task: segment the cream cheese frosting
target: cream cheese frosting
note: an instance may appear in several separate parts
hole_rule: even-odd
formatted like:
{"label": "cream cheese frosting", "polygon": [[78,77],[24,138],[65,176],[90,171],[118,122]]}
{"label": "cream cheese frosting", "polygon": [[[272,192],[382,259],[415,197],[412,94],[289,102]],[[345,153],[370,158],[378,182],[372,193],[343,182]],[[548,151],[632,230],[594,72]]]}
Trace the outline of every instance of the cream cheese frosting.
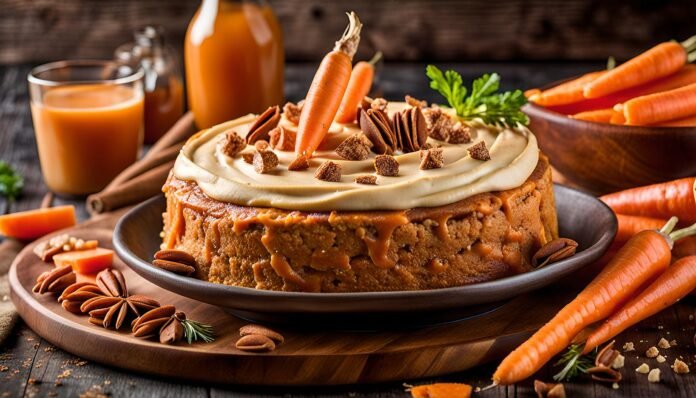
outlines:
{"label": "cream cheese frosting", "polygon": [[[471,129],[472,142],[465,144],[451,144],[429,138],[427,142],[443,148],[445,166],[439,169],[419,170],[420,158],[418,152],[394,155],[400,166],[399,175],[395,177],[377,176],[377,185],[364,185],[353,182],[356,176],[375,173],[373,153],[366,161],[351,161],[340,158],[333,149],[347,137],[360,130],[356,124],[333,124],[326,138],[310,161],[310,168],[302,171],[288,171],[287,166],[295,157],[294,152],[275,151],[281,164],[269,174],[259,174],[238,155],[232,159],[222,151],[220,143],[226,132],[231,129],[244,137],[257,116],[249,115],[201,131],[187,142],[176,160],[173,172],[178,179],[193,181],[211,198],[238,205],[308,211],[333,211],[403,210],[420,207],[433,207],[447,205],[481,193],[511,189],[521,186],[533,172],[539,160],[539,150],[535,136],[526,127],[498,128],[475,122],[467,122]],[[327,159],[342,165],[341,182],[326,182],[314,178],[315,169]],[[486,162],[474,159],[467,153],[467,147],[484,140],[492,158]],[[408,106],[404,103],[389,103],[389,115]],[[286,129],[294,131],[298,128],[283,117],[280,124]],[[248,146],[243,152],[253,152],[253,146]]]}

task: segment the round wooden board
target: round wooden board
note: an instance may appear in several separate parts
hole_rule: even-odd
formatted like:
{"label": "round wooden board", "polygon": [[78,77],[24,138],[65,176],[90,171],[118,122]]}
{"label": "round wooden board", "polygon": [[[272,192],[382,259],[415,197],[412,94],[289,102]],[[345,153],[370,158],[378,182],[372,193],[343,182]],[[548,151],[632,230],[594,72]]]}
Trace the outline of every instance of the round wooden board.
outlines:
{"label": "round wooden board", "polygon": [[[168,377],[182,378],[201,382],[270,385],[329,385],[391,381],[402,381],[462,371],[486,362],[501,358],[550,318],[569,297],[573,289],[557,288],[519,297],[492,312],[470,319],[444,325],[407,331],[351,332],[297,328],[275,328],[285,336],[285,342],[272,352],[263,354],[246,353],[235,348],[239,328],[248,322],[230,315],[219,308],[176,295],[145,281],[119,260],[114,261],[114,267],[123,271],[131,294],[144,294],[164,304],[173,304],[190,318],[213,325],[217,334],[215,342],[189,345],[184,342],[171,346],[133,337],[129,332],[108,330],[89,324],[86,316],[78,316],[63,310],[52,294],[36,295],[31,290],[38,275],[51,268],[32,253],[33,243],[17,256],[10,271],[11,297],[24,321],[38,334],[53,344],[80,357],[125,369]],[[102,247],[111,247],[111,228],[114,220],[77,227],[67,233],[86,239],[98,239]]]}

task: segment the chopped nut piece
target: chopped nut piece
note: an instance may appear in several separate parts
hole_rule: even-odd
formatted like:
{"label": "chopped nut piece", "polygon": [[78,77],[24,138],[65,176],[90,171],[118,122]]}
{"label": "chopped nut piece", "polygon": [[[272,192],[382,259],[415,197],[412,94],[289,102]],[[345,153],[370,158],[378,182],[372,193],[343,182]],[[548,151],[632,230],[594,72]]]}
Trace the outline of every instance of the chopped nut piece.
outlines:
{"label": "chopped nut piece", "polygon": [[277,167],[279,161],[277,155],[273,152],[269,150],[263,151],[257,151],[253,156],[253,163],[254,169],[257,173],[262,174],[267,173]]}
{"label": "chopped nut piece", "polygon": [[652,346],[646,352],[646,357],[650,358],[654,358],[658,356],[659,355],[659,351],[656,347]]}
{"label": "chopped nut piece", "polygon": [[33,252],[45,262],[51,262],[56,254],[73,251],[93,249],[97,247],[99,241],[91,240],[86,241],[66,234],[62,234],[41,242],[33,248]]}
{"label": "chopped nut piece", "polygon": [[287,120],[296,125],[298,125],[302,109],[304,104],[304,100],[301,100],[296,104],[289,102],[286,103],[283,108],[283,113]]}
{"label": "chopped nut piece", "polygon": [[612,384],[612,388],[615,389],[619,389],[619,384],[615,382],[615,383]]}
{"label": "chopped nut piece", "polygon": [[405,102],[414,107],[424,108],[428,106],[428,105],[427,101],[417,99],[409,95],[405,95]]}
{"label": "chopped nut piece", "polygon": [[671,347],[669,342],[665,339],[663,338],[661,338],[658,343],[657,346],[660,348],[667,349]]}
{"label": "chopped nut piece", "polygon": [[644,374],[648,374],[650,370],[649,366],[645,363],[644,363],[634,370],[638,373]]}
{"label": "chopped nut piece", "polygon": [[660,381],[660,370],[659,368],[655,368],[655,369],[650,370],[648,374],[648,381],[652,383],[659,383]]}
{"label": "chopped nut piece", "polygon": [[667,360],[666,359],[664,356],[660,355],[659,354],[656,358],[657,362],[659,363],[663,363]]}
{"label": "chopped nut piece", "polygon": [[226,133],[222,142],[222,149],[223,153],[230,157],[233,157],[243,150],[246,146],[246,140],[240,136],[234,131],[231,130]]}
{"label": "chopped nut piece", "polygon": [[371,109],[379,110],[385,112],[387,111],[387,107],[388,103],[384,98],[377,98],[373,99],[370,105]]}
{"label": "chopped nut piece", "polygon": [[689,366],[684,362],[676,358],[672,367],[675,373],[680,374],[686,374],[690,372]]}
{"label": "chopped nut piece", "polygon": [[246,139],[249,144],[253,144],[260,140],[268,140],[270,131],[276,127],[277,127],[281,117],[279,106],[274,106],[269,108],[260,115],[257,118],[250,128],[247,134]]}
{"label": "chopped nut piece", "polygon": [[564,386],[562,383],[555,384],[551,383],[546,383],[539,380],[534,380],[534,390],[539,398],[565,398],[566,396]]}
{"label": "chopped nut piece", "polygon": [[318,179],[323,181],[336,182],[340,182],[342,170],[342,166],[334,162],[330,161],[326,161],[320,165],[315,172],[314,177]]}
{"label": "chopped nut piece", "polygon": [[424,108],[423,111],[429,136],[438,140],[457,144],[471,142],[469,128],[446,113],[439,107],[431,107],[429,108]]}
{"label": "chopped nut piece", "polygon": [[290,131],[280,126],[273,130],[269,133],[270,137],[270,145],[273,149],[283,151],[293,151],[295,146],[296,138],[296,132]]}
{"label": "chopped nut piece", "polygon": [[626,342],[623,346],[623,348],[624,352],[635,351],[634,343],[632,342]]}
{"label": "chopped nut piece", "polygon": [[288,170],[293,171],[298,171],[305,170],[309,168],[309,162],[307,157],[303,155],[299,155],[294,161],[292,161],[288,167]]}
{"label": "chopped nut piece", "polygon": [[355,182],[360,184],[371,185],[376,185],[377,179],[377,177],[373,175],[360,175],[355,178]]}
{"label": "chopped nut piece", "polygon": [[611,367],[615,369],[619,369],[624,367],[625,363],[625,358],[623,355],[619,354],[620,355],[617,355],[613,362],[612,361]]}
{"label": "chopped nut piece", "polygon": [[341,143],[335,150],[338,155],[344,159],[349,160],[364,160],[369,157],[370,149],[373,145],[367,136],[363,132],[357,133],[350,136]]}
{"label": "chopped nut piece", "polygon": [[389,155],[377,155],[374,162],[374,166],[376,171],[378,175],[387,176],[397,176],[399,172],[399,164],[393,156]]}
{"label": "chopped nut piece", "polygon": [[448,143],[457,144],[461,144],[471,142],[471,138],[470,131],[469,127],[465,126],[460,122],[456,122],[452,127],[449,132],[447,140]]}
{"label": "chopped nut piece", "polygon": [[444,159],[443,152],[442,148],[434,148],[423,151],[422,149],[420,152],[420,156],[421,160],[419,168],[422,170],[426,170],[438,168],[442,168],[444,165]]}
{"label": "chopped nut piece", "polygon": [[248,152],[250,153],[243,153],[242,156],[243,160],[247,163],[249,164],[253,164],[254,153]]}
{"label": "chopped nut piece", "polygon": [[486,161],[491,159],[489,152],[484,141],[480,141],[467,149],[467,150],[472,158],[483,161]]}
{"label": "chopped nut piece", "polygon": [[254,146],[256,150],[260,152],[265,151],[269,149],[269,144],[267,141],[263,140],[259,140],[255,142]]}

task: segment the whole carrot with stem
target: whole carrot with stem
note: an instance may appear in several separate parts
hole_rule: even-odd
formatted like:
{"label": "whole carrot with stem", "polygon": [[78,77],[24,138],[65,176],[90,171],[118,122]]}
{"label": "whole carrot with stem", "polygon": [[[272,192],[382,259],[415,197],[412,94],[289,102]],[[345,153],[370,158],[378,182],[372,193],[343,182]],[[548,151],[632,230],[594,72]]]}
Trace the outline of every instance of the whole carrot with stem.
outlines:
{"label": "whole carrot with stem", "polygon": [[624,243],[632,237],[643,230],[658,229],[665,225],[667,220],[663,219],[650,217],[619,214],[616,214],[618,222],[618,228],[617,233],[614,239],[614,242]]}
{"label": "whole carrot with stem", "polygon": [[696,35],[682,43],[672,42],[661,43],[613,69],[585,85],[583,90],[584,98],[599,98],[635,86],[649,82],[675,73],[686,64],[696,59]]}
{"label": "whole carrot with stem", "polygon": [[673,239],[669,235],[678,221],[674,216],[660,231],[650,230],[640,232],[628,241],[590,284],[531,337],[506,357],[499,366],[493,376],[494,385],[513,384],[534,374],[555,355],[565,349],[584,328],[611,315],[641,287],[661,273],[669,266]]}
{"label": "whole carrot with stem", "polygon": [[348,86],[352,68],[352,60],[359,44],[362,25],[356,14],[352,12],[348,14],[349,25],[341,38],[337,41],[333,50],[324,57],[314,77],[306,97],[303,109],[299,122],[295,150],[297,156],[309,158],[325,137],[335,117]]}
{"label": "whole carrot with stem", "polygon": [[369,61],[359,61],[353,68],[348,85],[338,110],[335,121],[341,123],[350,123],[356,120],[358,108],[361,102],[369,93],[373,83],[375,71],[375,66],[382,56],[382,52],[377,52],[373,58]]}
{"label": "whole carrot with stem", "polygon": [[631,326],[667,308],[696,289],[696,256],[689,256],[679,260],[674,263],[636,297],[632,299],[603,323],[587,339],[582,354],[586,354],[599,345],[611,339]]}
{"label": "whole carrot with stem", "polygon": [[601,196],[602,200],[618,214],[635,215],[668,219],[672,214],[684,222],[691,223],[696,222],[696,177],[688,177],[681,179],[635,188]]}
{"label": "whole carrot with stem", "polygon": [[623,104],[623,112],[626,120],[626,124],[633,125],[650,125],[691,116],[696,115],[696,83],[668,91],[657,93],[635,98],[628,101]]}

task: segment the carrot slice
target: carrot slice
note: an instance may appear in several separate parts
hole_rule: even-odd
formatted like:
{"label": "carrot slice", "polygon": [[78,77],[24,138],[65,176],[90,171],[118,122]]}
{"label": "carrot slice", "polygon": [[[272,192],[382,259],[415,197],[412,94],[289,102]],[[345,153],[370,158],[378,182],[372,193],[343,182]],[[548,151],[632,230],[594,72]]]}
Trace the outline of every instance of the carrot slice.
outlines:
{"label": "carrot slice", "polygon": [[70,265],[75,272],[82,274],[94,274],[104,269],[112,267],[114,253],[112,250],[101,248],[96,248],[94,249],[79,251],[74,251],[58,254],[53,257],[56,266],[59,267]]}
{"label": "carrot slice", "polygon": [[630,189],[602,196],[601,199],[618,214],[635,215],[666,219],[674,215],[682,222],[691,223],[696,222],[696,177],[690,177],[667,182]]}
{"label": "carrot slice", "polygon": [[60,206],[13,213],[0,216],[0,234],[10,238],[22,240],[32,240],[58,230],[76,225],[76,219],[74,206],[69,205],[67,206]]}
{"label": "carrot slice", "polygon": [[588,337],[583,353],[586,353],[644,319],[655,314],[672,305],[687,295],[696,288],[696,256],[690,256],[678,260],[665,271],[636,297],[631,300],[607,320]]}
{"label": "carrot slice", "polygon": [[606,108],[608,109],[603,109],[581,112],[571,116],[576,119],[595,122],[605,123],[609,123],[615,111],[611,108]]}
{"label": "carrot slice", "polygon": [[471,396],[472,388],[470,385],[459,383],[437,383],[433,384],[416,386],[410,389],[411,395],[414,398],[468,398]]}
{"label": "carrot slice", "polygon": [[687,63],[687,51],[681,44],[674,42],[665,42],[657,45],[585,85],[583,92],[585,98],[596,98],[608,95],[625,89],[643,84],[675,73]]}

